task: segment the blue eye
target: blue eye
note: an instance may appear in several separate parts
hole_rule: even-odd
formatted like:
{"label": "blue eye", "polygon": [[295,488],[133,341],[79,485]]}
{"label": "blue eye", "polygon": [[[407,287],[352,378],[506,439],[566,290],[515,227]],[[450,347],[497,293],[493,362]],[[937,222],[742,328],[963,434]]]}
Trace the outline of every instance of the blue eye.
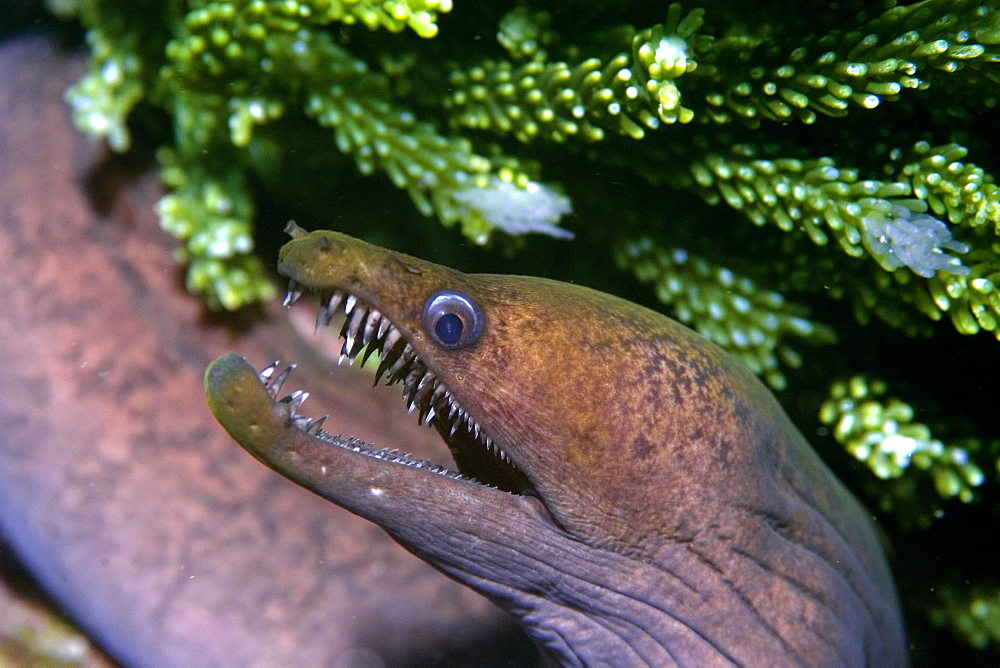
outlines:
{"label": "blue eye", "polygon": [[482,309],[475,301],[463,294],[455,291],[441,291],[431,296],[425,304],[423,316],[423,327],[428,336],[439,346],[446,349],[455,349],[470,346],[477,342],[482,335],[484,322]]}
{"label": "blue eye", "polygon": [[446,313],[437,320],[435,327],[435,332],[440,340],[445,344],[452,345],[458,342],[461,338],[464,328],[464,324],[461,318],[453,313]]}

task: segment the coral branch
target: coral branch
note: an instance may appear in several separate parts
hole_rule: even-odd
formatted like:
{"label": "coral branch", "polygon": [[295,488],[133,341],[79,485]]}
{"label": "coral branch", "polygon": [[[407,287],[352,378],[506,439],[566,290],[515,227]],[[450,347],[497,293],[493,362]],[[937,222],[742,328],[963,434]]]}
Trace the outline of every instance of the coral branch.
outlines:
{"label": "coral branch", "polygon": [[[881,381],[874,381],[858,376],[846,382],[838,382],[831,387],[829,397],[820,410],[820,420],[832,428],[834,438],[845,447],[852,456],[865,463],[876,476],[882,479],[895,479],[906,475],[917,476],[920,471],[928,472],[936,493],[942,499],[956,498],[965,503],[973,502],[976,488],[982,485],[985,479],[982,468],[971,458],[969,448],[945,444],[932,436],[928,426],[914,421],[915,411],[910,405],[888,395],[888,385]],[[904,486],[894,488],[904,493],[900,498],[892,495],[892,488],[886,488],[879,500],[882,511],[914,512],[906,503],[914,498],[912,490]],[[900,517],[905,522],[927,523],[934,513],[920,512],[910,517]]]}

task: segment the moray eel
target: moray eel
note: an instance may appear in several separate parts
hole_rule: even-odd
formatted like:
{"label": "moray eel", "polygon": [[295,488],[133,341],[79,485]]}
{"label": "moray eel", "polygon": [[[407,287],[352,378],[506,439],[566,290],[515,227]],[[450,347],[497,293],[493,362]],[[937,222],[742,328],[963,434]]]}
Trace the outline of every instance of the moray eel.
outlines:
{"label": "moray eel", "polygon": [[457,471],[330,432],[298,412],[307,394],[297,391],[278,399],[290,370],[271,365],[260,374],[239,355],[223,355],[206,372],[207,401],[218,420],[252,456],[299,484],[382,527],[398,542],[448,575],[489,597],[516,617],[546,657],[563,665],[907,665],[907,648],[894,587],[871,517],[823,464],[760,381],[715,345],[659,313],[587,288],[538,278],[466,274],[327,231],[306,233],[290,223],[293,239],[281,249],[278,271],[290,278],[287,306],[307,290],[319,294],[318,328],[345,312],[343,356],[382,354],[377,376],[402,385],[407,407],[439,432],[454,454]]}

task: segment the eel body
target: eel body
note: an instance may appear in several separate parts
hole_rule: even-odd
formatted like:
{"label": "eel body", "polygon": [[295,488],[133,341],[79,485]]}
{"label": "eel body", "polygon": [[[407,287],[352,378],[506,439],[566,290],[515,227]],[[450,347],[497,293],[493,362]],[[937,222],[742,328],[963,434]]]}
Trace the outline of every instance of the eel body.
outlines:
{"label": "eel body", "polygon": [[450,576],[486,595],[515,616],[547,657],[565,665],[907,665],[907,648],[893,584],[871,517],[823,464],[765,387],[735,360],[703,338],[660,314],[590,289],[543,279],[462,273],[324,230],[308,234],[291,225],[292,240],[280,252],[279,271],[290,278],[289,305],[306,289],[320,295],[319,327],[342,311],[345,356],[381,351],[380,377],[402,384],[406,406],[439,432],[454,454],[457,472],[349,437],[334,436],[299,411],[305,394],[280,395],[288,374],[273,366],[260,373],[235,353],[217,359],[205,373],[209,406],[225,428],[256,458],[303,486],[382,527],[402,545]]}

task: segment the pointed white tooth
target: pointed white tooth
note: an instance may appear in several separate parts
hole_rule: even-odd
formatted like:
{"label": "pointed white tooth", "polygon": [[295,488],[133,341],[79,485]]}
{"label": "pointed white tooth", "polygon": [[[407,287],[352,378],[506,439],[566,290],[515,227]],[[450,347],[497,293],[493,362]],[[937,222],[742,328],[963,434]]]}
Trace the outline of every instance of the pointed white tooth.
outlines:
{"label": "pointed white tooth", "polygon": [[394,326],[390,324],[383,345],[383,350],[388,351],[392,349],[402,336],[400,331]]}
{"label": "pointed white tooth", "polygon": [[428,411],[426,415],[424,420],[424,424],[428,423],[436,416],[436,412],[432,405]]}
{"label": "pointed white tooth", "polygon": [[259,372],[258,376],[261,381],[266,384],[266,381],[270,380],[280,362],[281,361],[277,360],[267,367],[263,369]]}
{"label": "pointed white tooth", "polygon": [[338,358],[337,362],[338,366],[342,365],[343,361],[348,358],[348,356],[345,352],[341,352],[341,353]]}
{"label": "pointed white tooth", "polygon": [[310,393],[297,390],[289,395],[289,399],[288,403],[292,414],[295,415],[303,403],[308,397]]}
{"label": "pointed white tooth", "polygon": [[414,357],[412,348],[408,342],[397,359],[389,369],[389,378],[391,378],[404,368]]}
{"label": "pointed white tooth", "polygon": [[[428,398],[433,387],[433,383],[426,383],[422,377],[420,382],[418,383],[414,393],[416,399],[424,406],[430,407],[431,403]],[[431,374],[428,370],[426,373]]]}
{"label": "pointed white tooth", "polygon": [[408,384],[404,384],[403,394],[404,400],[407,404],[412,403],[415,399],[415,390],[412,385],[407,383]]}
{"label": "pointed white tooth", "polygon": [[404,385],[402,396],[404,401],[408,407],[413,404],[413,389],[411,385]]}
{"label": "pointed white tooth", "polygon": [[344,300],[345,296],[344,292],[340,290],[336,290],[330,297],[326,305],[327,310],[330,314],[331,318],[338,313],[338,309]]}
{"label": "pointed white tooth", "polygon": [[419,384],[426,369],[421,369],[421,365],[419,365],[411,370],[408,374],[405,380],[406,384],[413,387],[413,389],[419,389],[420,385]]}
{"label": "pointed white tooth", "polygon": [[436,380],[436,376],[430,370],[426,370],[423,376],[418,383],[417,388],[419,390],[426,386],[430,382]]}
{"label": "pointed white tooth", "polygon": [[287,368],[274,377],[267,386],[267,391],[272,399],[276,398],[283,384],[295,367],[295,364],[290,364]]}
{"label": "pointed white tooth", "polygon": [[386,377],[388,382],[391,384],[396,380],[397,373],[402,370],[409,361],[400,355],[389,368]]}
{"label": "pointed white tooth", "polygon": [[320,307],[317,313],[314,329],[314,334],[316,334],[321,326],[329,324],[331,318],[330,313],[325,305]]}
{"label": "pointed white tooth", "polygon": [[355,353],[354,344],[359,332],[366,317],[367,309],[360,307],[351,311],[350,319],[344,332],[345,344],[345,349],[352,358]]}
{"label": "pointed white tooth", "polygon": [[384,376],[386,379],[387,386],[389,383],[389,379],[385,375],[386,371],[390,368],[394,360],[391,359],[391,355],[383,355],[376,370],[375,377],[375,383],[376,385]]}
{"label": "pointed white tooth", "polygon": [[289,280],[288,288],[283,302],[283,306],[290,307],[301,297],[302,293],[301,287],[295,280]]}
{"label": "pointed white tooth", "polygon": [[335,291],[319,309],[316,319],[316,330],[321,326],[329,326],[333,318],[339,313],[338,309],[343,299],[344,295],[342,291]]}
{"label": "pointed white tooth", "polygon": [[367,318],[364,324],[361,337],[361,341],[362,345],[367,345],[373,340],[376,329],[382,317],[381,313],[374,308],[370,308],[368,311]]}
{"label": "pointed white tooth", "polygon": [[453,436],[458,427],[458,425],[456,421],[451,424],[449,436]]}
{"label": "pointed white tooth", "polygon": [[349,294],[346,298],[344,308],[345,314],[350,314],[356,305],[357,299],[354,295]]}
{"label": "pointed white tooth", "polygon": [[387,318],[383,317],[378,324],[378,329],[376,337],[378,339],[382,339],[391,326],[391,324]]}
{"label": "pointed white tooth", "polygon": [[310,426],[310,433],[314,435],[319,435],[322,430],[322,426],[328,418],[328,415],[325,415],[320,418],[314,421]]}
{"label": "pointed white tooth", "polygon": [[475,438],[479,439],[480,428],[477,422],[474,425],[474,434]]}

